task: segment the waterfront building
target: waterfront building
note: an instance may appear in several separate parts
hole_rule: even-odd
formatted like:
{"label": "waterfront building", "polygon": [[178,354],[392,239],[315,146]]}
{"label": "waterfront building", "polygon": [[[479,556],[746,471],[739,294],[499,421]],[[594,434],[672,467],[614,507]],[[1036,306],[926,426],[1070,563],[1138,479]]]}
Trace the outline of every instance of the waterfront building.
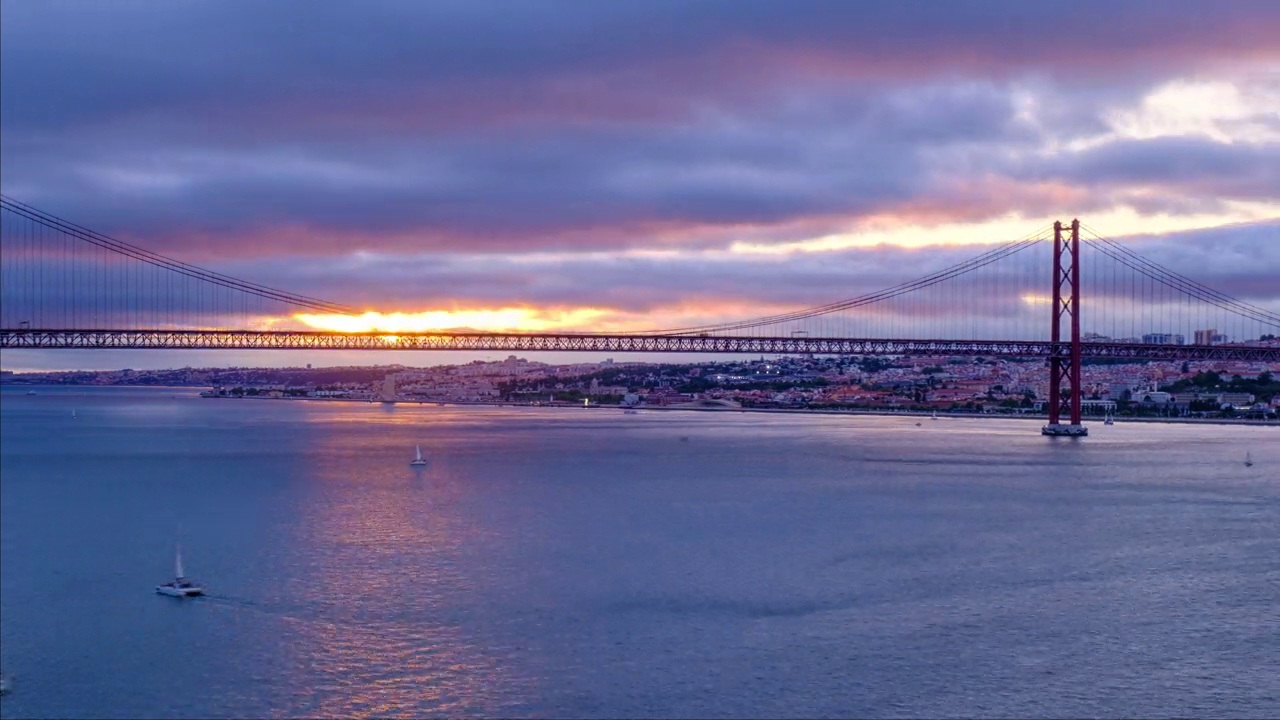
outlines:
{"label": "waterfront building", "polygon": [[1142,342],[1146,344],[1177,345],[1181,345],[1185,344],[1185,338],[1182,334],[1168,333],[1147,333],[1142,336]]}
{"label": "waterfront building", "polygon": [[1224,392],[1217,395],[1217,400],[1220,405],[1229,405],[1239,407],[1248,406],[1254,403],[1256,399],[1254,395],[1249,393],[1229,392]]}

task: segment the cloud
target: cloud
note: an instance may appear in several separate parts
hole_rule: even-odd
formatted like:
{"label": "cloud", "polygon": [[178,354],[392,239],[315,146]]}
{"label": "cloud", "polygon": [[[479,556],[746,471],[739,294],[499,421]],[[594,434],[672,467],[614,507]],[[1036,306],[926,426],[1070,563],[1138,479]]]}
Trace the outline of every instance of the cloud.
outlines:
{"label": "cloud", "polygon": [[1016,208],[973,203],[975,192],[955,193],[959,184],[997,184],[1050,137],[1096,132],[1115,97],[1131,97],[1180,68],[1236,67],[1273,56],[1280,15],[1271,4],[1236,3],[1207,13],[1201,4],[1108,3],[1105,28],[1077,9],[1006,4],[896,3],[890,6],[826,3],[784,7],[764,2],[658,3],[632,7],[585,3],[511,7],[465,3],[311,3],[304,24],[294,8],[205,2],[53,3],[6,6],[3,49],[4,182],[10,193],[96,226],[167,247],[215,243],[228,249],[278,247],[296,251],[367,247],[491,249],[627,247],[702,239],[708,226],[725,231],[821,221],[835,227],[868,215],[929,206],[957,216],[990,216]]}
{"label": "cloud", "polygon": [[[316,109],[324,99],[351,99],[354,106],[329,107],[302,122],[359,117],[365,103],[372,123],[386,118],[387,106],[435,109],[427,125],[442,117],[460,122],[506,118],[618,117],[611,109],[631,98],[673,98],[671,107],[687,107],[690,99],[740,94],[768,79],[867,78],[877,82],[934,75],[1039,72],[1095,76],[1145,66],[1203,67],[1206,61],[1275,57],[1274,36],[1280,17],[1273,3],[1240,1],[1212,9],[1195,2],[1085,2],[1070,7],[1013,2],[961,3],[904,2],[882,5],[817,2],[787,4],[748,0],[610,5],[590,2],[540,4],[367,2],[359,5],[321,0],[308,4],[304,19],[297,8],[246,2],[120,2],[96,6],[65,0],[6,6],[5,54],[25,65],[4,73],[13,93],[31,97],[32,103],[4,108],[5,120],[58,126],[167,110],[215,109],[228,115],[278,106]],[[36,93],[52,84],[65,91]]]}
{"label": "cloud", "polygon": [[[715,117],[684,127],[545,130],[535,143],[499,138],[397,141],[374,149],[331,148],[321,157],[285,147],[246,151],[155,151],[143,162],[108,144],[59,163],[56,154],[19,155],[5,171],[71,194],[95,227],[129,236],[159,250],[183,249],[203,254],[339,254],[358,249],[492,251],[567,249],[590,250],[672,246],[721,246],[762,239],[787,241],[846,229],[869,217],[891,215],[927,220],[983,220],[1013,211],[1033,218],[1067,206],[1084,213],[1124,203],[1150,210],[1220,207],[1225,200],[1275,198],[1275,146],[1229,145],[1198,138],[1115,140],[1074,153],[1044,153],[1045,132],[1020,112],[1015,92],[989,83],[970,82],[900,89],[876,95],[805,98],[750,117]],[[1161,207],[1149,196],[1159,182]]]}
{"label": "cloud", "polygon": [[1199,138],[1164,137],[1145,140],[1118,141],[1086,150],[1071,157],[1055,159],[1053,164],[1043,163],[1035,169],[1035,180],[1050,178],[1078,185],[1093,185],[1108,190],[1127,187],[1159,188],[1174,197],[1192,196],[1209,198],[1270,199],[1280,196],[1280,143],[1263,145],[1238,143],[1226,144]]}

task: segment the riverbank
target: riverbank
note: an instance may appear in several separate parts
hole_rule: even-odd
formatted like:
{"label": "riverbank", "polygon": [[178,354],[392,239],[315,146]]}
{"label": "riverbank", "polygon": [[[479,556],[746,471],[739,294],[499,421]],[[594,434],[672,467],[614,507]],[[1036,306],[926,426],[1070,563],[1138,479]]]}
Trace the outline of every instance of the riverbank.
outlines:
{"label": "riverbank", "polygon": [[[521,403],[505,401],[417,400],[402,399],[392,400],[375,400],[348,398],[282,397],[246,396],[201,396],[208,399],[304,401],[400,405],[515,407],[548,408],[552,409],[621,410],[632,409],[641,412],[756,413],[895,417],[936,418],[940,420],[1014,419],[1046,423],[1048,418],[1045,414],[964,413],[944,412],[935,414],[929,410],[893,410],[814,408],[727,408],[641,405],[631,408],[619,405],[583,405],[571,402],[535,403]],[[1280,428],[1280,421],[1274,421],[1231,418],[1168,418],[1146,417],[1114,417],[1115,423],[1202,424],[1255,426]],[[1103,418],[1084,418],[1084,424],[1102,424]]]}
{"label": "riverbank", "polygon": [[[525,403],[505,401],[482,401],[401,399],[390,401],[350,398],[285,397],[253,396],[212,396],[201,395],[202,399],[299,401],[405,405],[518,407],[554,408],[616,411],[629,409],[620,405],[583,405],[569,401],[548,403]],[[849,409],[825,408],[731,408],[641,405],[633,409],[643,412],[759,413],[902,417],[927,418],[934,416],[932,410]],[[6,394],[24,394],[29,391],[37,391],[37,396],[50,391],[55,395],[65,392],[90,388],[97,390],[115,388],[138,390],[171,391],[199,391],[202,386],[114,385],[107,386],[49,385],[21,385],[5,383],[4,388]],[[1173,418],[1116,416],[1116,424],[1133,423],[1228,425],[1280,428],[1280,421],[1233,418]],[[961,413],[943,411],[937,414],[939,420],[978,420],[996,418],[1025,420],[1042,424],[1048,421],[1045,414]],[[1102,425],[1102,417],[1085,417],[1085,425]]]}

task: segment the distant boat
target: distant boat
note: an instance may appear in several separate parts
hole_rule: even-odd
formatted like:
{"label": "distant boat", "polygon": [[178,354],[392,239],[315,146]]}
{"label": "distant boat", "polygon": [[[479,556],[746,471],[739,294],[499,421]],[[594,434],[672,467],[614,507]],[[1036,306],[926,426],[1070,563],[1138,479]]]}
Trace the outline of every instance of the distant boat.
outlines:
{"label": "distant boat", "polygon": [[173,581],[157,586],[155,591],[159,594],[175,597],[191,597],[203,595],[205,591],[203,587],[185,577],[181,557],[180,546],[175,549],[175,577]]}
{"label": "distant boat", "polygon": [[415,459],[410,462],[410,466],[424,466],[427,464],[427,460],[422,456],[420,444],[415,446],[416,448],[416,452]]}
{"label": "distant boat", "polygon": [[26,395],[31,396],[37,395],[36,391],[32,390],[26,392]]}
{"label": "distant boat", "polygon": [[1254,463],[1250,453],[1246,451],[1246,456],[1244,461],[1245,467],[1252,467]]}
{"label": "distant boat", "polygon": [[76,411],[73,409],[71,412],[71,416],[74,420],[77,416],[76,415]]}
{"label": "distant boat", "polygon": [[7,695],[12,691],[12,682],[10,677],[6,675],[0,675],[0,696]]}
{"label": "distant boat", "polygon": [[1104,425],[1114,425],[1114,418],[1109,412],[1105,417],[1104,421]]}
{"label": "distant boat", "polygon": [[689,440],[689,436],[681,436],[680,439],[681,442],[688,442]]}
{"label": "distant boat", "polygon": [[933,420],[937,420],[938,418],[937,412],[935,409],[932,413],[931,418]]}

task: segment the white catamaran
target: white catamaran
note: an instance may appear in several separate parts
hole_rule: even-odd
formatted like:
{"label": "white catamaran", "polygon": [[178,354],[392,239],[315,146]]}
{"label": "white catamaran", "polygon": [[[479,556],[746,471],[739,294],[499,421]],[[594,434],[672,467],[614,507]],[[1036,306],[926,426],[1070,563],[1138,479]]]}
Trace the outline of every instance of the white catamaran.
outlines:
{"label": "white catamaran", "polygon": [[416,454],[415,459],[410,462],[410,466],[424,466],[427,464],[427,460],[423,456],[421,452],[420,443],[416,447]]}
{"label": "white catamaran", "polygon": [[184,573],[179,545],[176,550],[175,559],[175,580],[156,587],[156,593],[174,597],[192,597],[204,594],[204,588],[198,584],[186,578]]}

